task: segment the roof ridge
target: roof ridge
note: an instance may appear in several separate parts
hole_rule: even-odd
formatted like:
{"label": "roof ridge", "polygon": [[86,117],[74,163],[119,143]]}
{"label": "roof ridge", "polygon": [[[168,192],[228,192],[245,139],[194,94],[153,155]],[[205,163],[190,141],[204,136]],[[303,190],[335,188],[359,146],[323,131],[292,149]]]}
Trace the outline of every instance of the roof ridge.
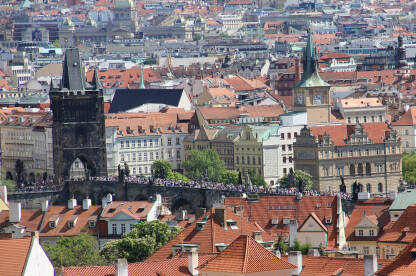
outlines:
{"label": "roof ridge", "polygon": [[242,269],[242,273],[245,274],[247,270],[248,260],[248,252],[247,252],[249,247],[250,237],[247,235],[242,235],[246,240],[245,244],[244,257],[243,265]]}

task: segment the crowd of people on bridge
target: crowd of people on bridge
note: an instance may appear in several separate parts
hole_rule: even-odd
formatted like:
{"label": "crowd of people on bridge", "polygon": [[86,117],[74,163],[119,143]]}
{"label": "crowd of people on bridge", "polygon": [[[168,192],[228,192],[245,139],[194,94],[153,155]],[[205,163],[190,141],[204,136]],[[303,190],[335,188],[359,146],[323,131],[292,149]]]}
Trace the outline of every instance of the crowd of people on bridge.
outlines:
{"label": "crowd of people on bridge", "polygon": [[57,191],[61,189],[61,187],[52,184],[47,181],[43,181],[31,182],[27,184],[22,183],[18,184],[12,192],[15,193],[19,193],[36,192],[55,191]]}
{"label": "crowd of people on bridge", "polygon": [[[250,194],[251,193],[277,195],[295,195],[299,192],[295,187],[289,188],[282,188],[275,186],[268,186],[266,187],[262,186],[246,185],[240,184],[238,185],[221,183],[206,181],[196,181],[192,180],[188,181],[167,179],[155,178],[139,176],[130,176],[124,177],[124,181],[134,183],[146,185],[150,184],[158,186],[175,187],[202,189],[209,189],[238,192]],[[343,199],[352,199],[351,195],[347,193],[342,193],[335,191],[326,191],[306,190],[301,193],[306,196],[333,196],[340,194]],[[117,176],[110,177],[90,177],[89,181],[108,181],[113,182],[118,180]],[[73,180],[84,181],[84,179],[75,179]]]}

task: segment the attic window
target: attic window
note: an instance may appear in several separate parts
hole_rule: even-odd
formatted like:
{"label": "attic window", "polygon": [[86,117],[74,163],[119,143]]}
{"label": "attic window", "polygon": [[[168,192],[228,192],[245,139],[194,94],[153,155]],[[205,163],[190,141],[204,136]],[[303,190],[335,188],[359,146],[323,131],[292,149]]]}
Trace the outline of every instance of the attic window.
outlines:
{"label": "attic window", "polygon": [[318,208],[320,208],[321,207],[321,203],[317,203],[316,206]]}
{"label": "attic window", "polygon": [[93,228],[97,225],[96,224],[95,220],[90,220],[88,224],[89,226],[89,228]]}
{"label": "attic window", "polygon": [[273,209],[273,206],[268,206],[268,209],[271,210]]}
{"label": "attic window", "polygon": [[332,222],[332,217],[326,217],[325,220],[326,225],[327,224],[331,224]]}
{"label": "attic window", "polygon": [[329,208],[333,205],[331,203],[327,203],[327,207]]}
{"label": "attic window", "polygon": [[74,226],[74,222],[73,221],[69,221],[68,224],[68,228],[73,228]]}
{"label": "attic window", "polygon": [[271,223],[271,225],[278,225],[278,218],[272,218]]}
{"label": "attic window", "polygon": [[144,208],[138,208],[136,212],[139,213],[143,212],[144,210]]}
{"label": "attic window", "polygon": [[50,229],[51,228],[55,228],[56,226],[55,221],[50,221],[49,224]]}
{"label": "attic window", "polygon": [[233,230],[239,229],[237,225],[237,222],[235,220],[229,219],[230,220],[226,220],[227,225]]}
{"label": "attic window", "polygon": [[279,206],[274,206],[274,209],[277,210],[279,209]]}

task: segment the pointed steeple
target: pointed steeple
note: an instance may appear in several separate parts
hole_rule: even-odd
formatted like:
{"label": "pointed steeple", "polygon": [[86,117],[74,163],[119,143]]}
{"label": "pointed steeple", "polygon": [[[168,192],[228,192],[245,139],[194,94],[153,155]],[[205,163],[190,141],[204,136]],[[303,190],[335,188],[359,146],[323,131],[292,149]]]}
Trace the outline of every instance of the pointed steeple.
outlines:
{"label": "pointed steeple", "polygon": [[63,64],[63,72],[61,84],[61,88],[65,88],[69,90],[76,90],[80,91],[85,90],[85,76],[80,59],[79,54],[79,50],[75,48],[65,50],[65,56]]}
{"label": "pointed steeple", "polygon": [[303,64],[303,75],[301,79],[295,86],[298,87],[322,86],[329,86],[329,84],[322,80],[319,75],[318,70],[318,62],[317,58],[316,49],[313,44],[312,37],[312,33],[310,29],[308,29],[307,45],[303,50],[302,62]]}
{"label": "pointed steeple", "polygon": [[98,72],[99,71],[95,68],[94,67],[93,78],[91,82],[92,85],[95,90],[102,89],[102,85],[99,79]]}
{"label": "pointed steeple", "polygon": [[140,77],[141,81],[140,79],[140,84],[139,89],[145,89],[144,81],[143,70],[143,66],[141,66],[140,69]]}

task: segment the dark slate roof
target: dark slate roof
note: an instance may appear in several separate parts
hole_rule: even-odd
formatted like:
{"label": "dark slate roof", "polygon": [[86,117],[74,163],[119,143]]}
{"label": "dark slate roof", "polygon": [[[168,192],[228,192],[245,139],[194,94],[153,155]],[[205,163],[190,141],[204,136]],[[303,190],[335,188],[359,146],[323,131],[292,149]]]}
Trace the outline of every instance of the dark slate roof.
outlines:
{"label": "dark slate roof", "polygon": [[138,107],[142,105],[151,103],[153,104],[157,104],[174,106],[178,106],[181,96],[183,92],[183,89],[117,89],[114,95],[109,111],[109,113],[117,113],[124,112],[131,109]]}

